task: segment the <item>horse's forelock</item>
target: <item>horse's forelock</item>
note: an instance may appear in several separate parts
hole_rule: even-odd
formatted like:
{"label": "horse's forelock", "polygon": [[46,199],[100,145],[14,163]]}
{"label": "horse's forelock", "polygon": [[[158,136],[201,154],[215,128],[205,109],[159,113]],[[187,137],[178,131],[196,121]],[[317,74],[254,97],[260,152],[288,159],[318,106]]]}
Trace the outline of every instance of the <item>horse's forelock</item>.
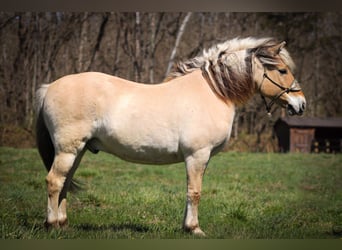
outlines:
{"label": "horse's forelock", "polygon": [[[270,48],[279,44],[276,40],[272,39],[270,39],[258,47],[257,47],[251,50],[264,66],[268,67],[270,66],[274,66],[278,64],[278,57],[275,55],[273,53],[270,49]],[[282,61],[289,67],[292,72],[295,70],[295,65],[289,53],[285,48],[281,48],[278,55],[279,55]]]}
{"label": "horse's forelock", "polygon": [[286,49],[282,48],[279,54],[284,63],[289,67],[292,72],[296,71],[295,70],[295,66],[296,67],[294,62],[291,57],[289,53]]}

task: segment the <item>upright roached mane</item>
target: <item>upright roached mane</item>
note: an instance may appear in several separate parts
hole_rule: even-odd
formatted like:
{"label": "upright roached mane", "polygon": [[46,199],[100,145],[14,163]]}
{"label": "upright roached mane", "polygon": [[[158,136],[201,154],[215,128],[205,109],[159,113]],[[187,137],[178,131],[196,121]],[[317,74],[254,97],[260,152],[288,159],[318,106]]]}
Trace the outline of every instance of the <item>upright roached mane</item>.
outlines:
{"label": "upright roached mane", "polygon": [[305,108],[305,97],[291,72],[295,66],[284,47],[284,43],[277,43],[272,38],[263,39],[247,38],[231,40],[213,47],[203,53],[203,55],[179,64],[166,82],[152,85],[140,84],[117,77],[97,72],[88,72],[65,76],[47,85],[42,85],[36,93],[37,101],[37,113],[36,132],[38,149],[48,173],[46,178],[48,198],[46,226],[61,227],[67,224],[67,192],[72,186],[72,178],[84,154],[88,150],[94,153],[102,151],[115,155],[125,160],[138,163],[165,164],[185,162],[187,179],[186,203],[183,224],[184,229],[198,235],[204,235],[198,223],[198,208],[201,195],[203,175],[211,157],[218,153],[229,139],[235,114],[235,105],[246,102],[256,90],[265,98],[271,98],[271,103],[267,105],[268,109],[275,103],[287,108],[290,115],[302,114]]}
{"label": "upright roached mane", "polygon": [[[201,69],[212,86],[215,90],[222,98],[230,100],[236,104],[243,104],[253,95],[256,89],[255,83],[252,78],[252,67],[251,58],[253,54],[257,57],[264,66],[269,68],[277,64],[278,62],[273,54],[270,53],[269,48],[278,44],[276,40],[272,38],[264,38],[260,39],[252,38],[246,38],[242,39],[237,38],[218,44],[210,48],[201,55],[189,60],[183,62],[179,62],[173,72],[169,73],[168,80],[193,72],[194,70]],[[295,67],[294,63],[286,49],[283,48],[279,53],[280,56],[284,63],[293,71]],[[245,60],[239,60],[237,53],[242,51],[246,50]]]}

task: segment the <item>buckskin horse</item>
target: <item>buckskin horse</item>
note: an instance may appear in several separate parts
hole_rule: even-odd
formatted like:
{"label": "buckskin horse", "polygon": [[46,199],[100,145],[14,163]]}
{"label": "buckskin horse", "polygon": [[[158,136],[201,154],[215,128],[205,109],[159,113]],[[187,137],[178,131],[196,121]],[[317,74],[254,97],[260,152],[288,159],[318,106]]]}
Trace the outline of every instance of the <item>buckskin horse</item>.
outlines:
{"label": "buckskin horse", "polygon": [[[51,84],[43,85],[37,90],[37,143],[40,155],[48,172],[46,179],[48,196],[46,227],[61,227],[67,223],[66,202],[67,192],[73,183],[72,178],[86,150],[93,152],[104,151],[131,162],[153,164],[165,164],[185,162],[187,177],[187,188],[185,214],[183,224],[184,229],[198,235],[205,235],[198,223],[198,207],[201,195],[202,179],[210,158],[221,150],[230,137],[236,106],[245,103],[254,93],[260,93],[264,100],[268,113],[274,103],[286,108],[289,115],[301,115],[305,108],[305,98],[301,88],[293,75],[294,63],[284,46],[285,42],[278,43],[272,38],[249,38],[242,39],[236,38],[214,46],[203,51],[202,55],[179,63],[163,83],[150,85],[137,83],[113,76],[96,72],[88,72],[64,76]],[[268,104],[265,98],[270,99]]]}

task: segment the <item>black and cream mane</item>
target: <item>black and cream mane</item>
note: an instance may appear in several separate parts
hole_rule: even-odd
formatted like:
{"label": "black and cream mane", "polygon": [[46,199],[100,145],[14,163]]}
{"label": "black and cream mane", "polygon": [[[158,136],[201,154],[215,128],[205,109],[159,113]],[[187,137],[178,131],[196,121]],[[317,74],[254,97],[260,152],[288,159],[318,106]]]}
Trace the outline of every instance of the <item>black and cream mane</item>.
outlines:
{"label": "black and cream mane", "polygon": [[[243,103],[248,100],[255,91],[256,87],[252,77],[252,55],[256,56],[265,67],[271,67],[277,64],[276,58],[268,49],[273,46],[279,44],[274,38],[263,38],[259,39],[250,37],[245,39],[236,38],[214,46],[208,49],[203,51],[203,54],[194,58],[177,64],[174,70],[168,77],[169,80],[192,72],[200,68],[215,90],[222,98],[226,98],[238,104]],[[286,49],[282,48],[279,55],[285,64],[292,70],[295,66],[289,54]],[[237,54],[245,51],[243,59]]]}

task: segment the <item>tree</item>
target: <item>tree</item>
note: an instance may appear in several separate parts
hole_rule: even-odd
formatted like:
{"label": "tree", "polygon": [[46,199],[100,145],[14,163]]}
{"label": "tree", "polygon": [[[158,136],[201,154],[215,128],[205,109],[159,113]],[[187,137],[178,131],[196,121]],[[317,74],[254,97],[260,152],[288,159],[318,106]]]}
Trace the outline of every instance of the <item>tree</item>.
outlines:
{"label": "tree", "polygon": [[175,56],[180,43],[182,37],[185,30],[185,28],[192,14],[191,12],[188,12],[184,18],[180,27],[177,33],[177,35],[174,47],[173,47],[169,61],[166,72],[165,77],[169,74],[172,66],[173,65]]}
{"label": "tree", "polygon": [[[296,75],[306,95],[308,106],[305,116],[342,116],[341,57],[341,12],[308,13],[188,13],[100,12],[96,13],[32,12],[0,12],[0,136],[4,126],[16,126],[31,130],[34,122],[34,97],[36,88],[42,83],[49,83],[65,75],[85,71],[98,71],[144,83],[158,83],[163,81],[175,62],[197,56],[202,50],[215,44],[237,36],[275,37],[281,40],[286,40],[288,49],[297,64]],[[238,108],[233,130],[235,138],[242,133],[255,136],[259,142],[266,135],[271,136],[272,124],[278,117],[285,115],[280,108],[274,110],[271,120],[266,118],[262,100],[257,96],[244,106]]]}

